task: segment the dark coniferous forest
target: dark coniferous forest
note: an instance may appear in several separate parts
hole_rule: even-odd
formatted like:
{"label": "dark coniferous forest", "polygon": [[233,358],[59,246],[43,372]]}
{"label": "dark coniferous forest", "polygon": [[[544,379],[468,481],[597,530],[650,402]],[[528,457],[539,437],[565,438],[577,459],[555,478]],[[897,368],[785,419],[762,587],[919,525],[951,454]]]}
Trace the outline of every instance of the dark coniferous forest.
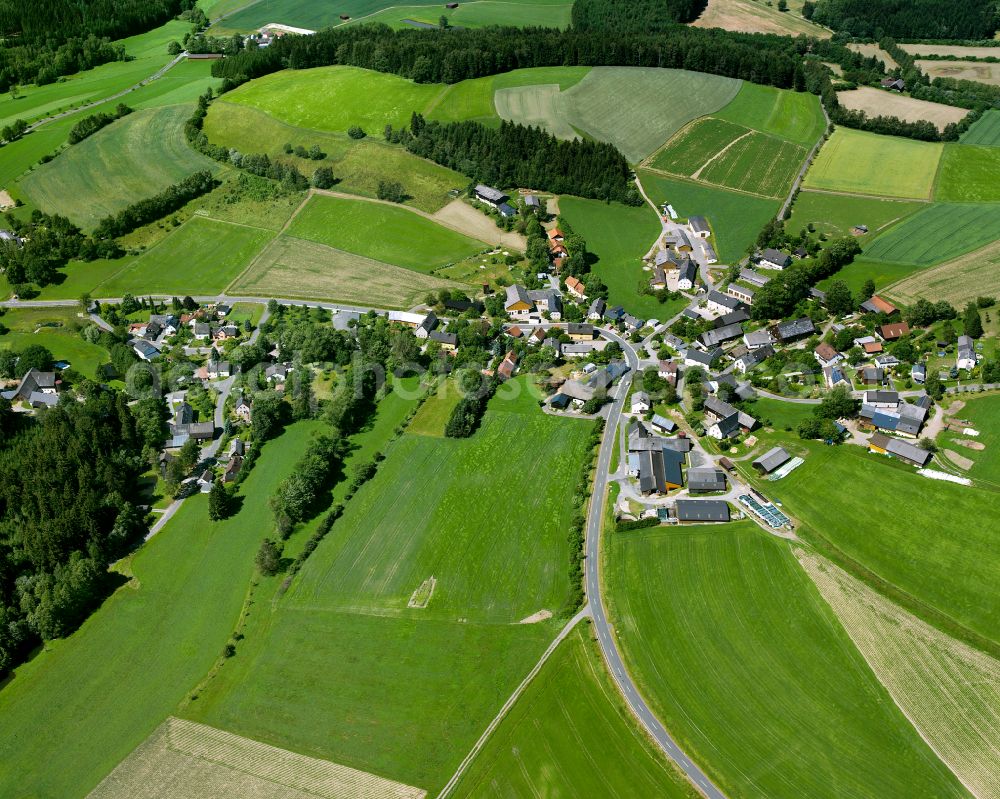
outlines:
{"label": "dark coniferous forest", "polygon": [[813,21],[854,36],[876,38],[889,36],[900,39],[992,39],[997,29],[998,17],[997,4],[992,0],[817,0],[812,15]]}

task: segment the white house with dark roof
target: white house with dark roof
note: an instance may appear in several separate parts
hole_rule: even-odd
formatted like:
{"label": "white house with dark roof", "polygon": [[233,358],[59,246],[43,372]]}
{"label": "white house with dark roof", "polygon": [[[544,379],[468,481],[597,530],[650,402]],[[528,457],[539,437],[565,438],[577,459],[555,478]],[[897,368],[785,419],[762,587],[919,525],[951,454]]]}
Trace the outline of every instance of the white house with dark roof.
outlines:
{"label": "white house with dark roof", "polygon": [[760,267],[769,269],[782,270],[792,265],[792,257],[773,248],[766,248],[760,255],[757,262]]}
{"label": "white house with dark roof", "polygon": [[723,314],[740,308],[740,300],[713,290],[709,292],[706,305],[708,310],[717,313]]}
{"label": "white house with dark roof", "polygon": [[975,350],[974,340],[970,337],[966,335],[958,336],[957,344],[956,363],[956,368],[961,369],[970,370],[976,367],[977,357]]}
{"label": "white house with dark roof", "polygon": [[703,216],[693,216],[689,218],[688,227],[692,235],[698,238],[707,239],[711,234],[711,230],[706,218]]}
{"label": "white house with dark roof", "polygon": [[508,195],[494,188],[483,184],[479,184],[474,188],[473,195],[476,200],[485,204],[495,209],[499,209],[500,205],[505,203],[509,199]]}

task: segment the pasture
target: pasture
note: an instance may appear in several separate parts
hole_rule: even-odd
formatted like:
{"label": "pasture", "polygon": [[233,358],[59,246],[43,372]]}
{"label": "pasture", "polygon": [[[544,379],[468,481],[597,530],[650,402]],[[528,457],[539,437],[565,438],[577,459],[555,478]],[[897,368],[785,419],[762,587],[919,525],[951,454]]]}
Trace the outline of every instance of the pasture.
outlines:
{"label": "pasture", "polygon": [[[1000,182],[997,178],[1000,173],[1000,148],[971,146],[960,144],[946,144],[940,164],[935,191],[935,200],[941,202],[961,202],[976,203],[1000,201]],[[996,209],[1000,213],[1000,205]]]}
{"label": "pasture", "polygon": [[798,558],[882,684],[935,751],[975,796],[994,798],[1000,794],[1000,762],[993,754],[1000,749],[1000,661],[958,642],[911,615],[847,573],[820,558],[799,551]]}
{"label": "pasture", "polygon": [[944,262],[982,247],[1000,238],[1000,206],[988,204],[955,204],[935,203],[926,206],[877,237],[865,250],[865,257],[871,260],[927,266]]}
{"label": "pasture", "polygon": [[514,796],[544,796],[553,799],[570,799],[583,796],[622,799],[638,796],[668,799],[690,799],[693,790],[649,743],[638,729],[610,679],[590,632],[590,625],[584,622],[561,644],[484,746],[456,787],[455,797]]}
{"label": "pasture", "polygon": [[431,436],[440,438],[444,436],[445,427],[453,409],[458,403],[462,396],[455,381],[451,380],[446,380],[441,382],[434,394],[426,399],[421,406],[407,428],[407,434]]}
{"label": "pasture", "polygon": [[833,191],[899,198],[929,199],[943,145],[869,133],[838,127],[818,153],[803,182],[804,187]]}
{"label": "pasture", "polygon": [[611,612],[628,667],[660,720],[729,795],[769,797],[922,796],[965,796],[963,789],[891,701],[791,553],[787,543],[773,539],[750,522],[730,525],[686,528],[614,535],[609,542],[607,579]]}
{"label": "pasture", "polygon": [[570,140],[579,136],[573,127],[559,112],[560,89],[557,83],[508,88],[496,91],[494,98],[497,113],[502,119],[516,122],[528,126],[540,127],[560,139]]}
{"label": "pasture", "polygon": [[195,216],[139,257],[130,261],[122,270],[93,290],[94,296],[119,297],[127,293],[139,295],[148,293],[210,295],[220,293],[248,266],[274,236],[273,231]]}
{"label": "pasture", "polygon": [[778,89],[744,81],[736,97],[713,116],[811,148],[824,132],[826,124],[818,98],[811,94]]}
{"label": "pasture", "polygon": [[754,132],[734,142],[700,170],[697,177],[702,181],[754,194],[783,199],[789,190],[808,153],[804,147],[759,133]]}
{"label": "pasture", "polygon": [[[163,530],[132,555],[124,569],[134,578],[115,593],[70,637],[47,644],[0,692],[0,710],[6,723],[0,727],[0,744],[5,754],[0,766],[0,795],[83,797],[160,724],[212,666],[235,624],[253,571],[253,558],[262,537],[271,531],[267,498],[300,458],[318,424],[309,422],[293,425],[276,441],[264,446],[259,463],[242,486],[244,501],[238,513],[223,522],[209,521],[206,496],[198,494],[185,502]],[[38,718],[48,719],[43,731],[37,724]]]}
{"label": "pasture", "polygon": [[[812,446],[804,464],[768,490],[802,523],[799,535],[824,547],[832,547],[902,592],[916,615],[940,614],[929,619],[940,627],[960,625],[995,644],[1000,641],[1000,595],[995,578],[1000,562],[992,527],[981,522],[991,514],[996,501],[994,492],[936,481],[932,483],[909,468],[895,468],[878,455],[871,455],[855,447],[829,447]],[[818,479],[829,485],[866,486],[860,491],[816,491]]]}
{"label": "pasture", "polygon": [[[272,22],[279,21],[287,25],[315,30],[341,23],[340,14],[347,14],[356,19],[372,15],[394,4],[391,0],[343,0],[335,6],[331,4],[319,4],[312,0],[265,0],[251,4],[237,3],[231,15],[213,25],[213,32],[252,31]],[[409,5],[432,5],[431,0],[409,0]]]}
{"label": "pasture", "polygon": [[787,230],[797,232],[811,224],[817,232],[833,238],[853,235],[852,230],[857,225],[866,225],[870,231],[856,238],[864,246],[885,230],[927,205],[919,202],[843,195],[803,190],[798,195],[792,207],[791,215],[786,224]]}
{"label": "pasture", "polygon": [[609,288],[608,305],[621,304],[627,311],[643,319],[653,318],[664,319],[680,311],[682,301],[659,302],[656,297],[639,293],[639,286],[648,283],[650,274],[642,270],[642,258],[656,239],[661,229],[657,216],[648,205],[633,207],[571,197],[561,197],[560,202],[560,213],[586,241],[588,251],[598,258],[592,269]]}
{"label": "pasture", "polygon": [[437,27],[441,16],[445,16],[451,25],[469,28],[497,25],[525,27],[533,26],[567,28],[570,24],[572,4],[571,0],[474,0],[462,3],[455,9],[444,8],[439,5],[393,5],[383,11],[357,19],[358,24],[384,23],[394,28],[412,27],[405,21],[407,20]]}
{"label": "pasture", "polygon": [[987,146],[1000,146],[1000,111],[992,109],[985,112],[982,117],[970,126],[968,130],[963,133],[960,139],[961,144]]}
{"label": "pasture", "polygon": [[94,288],[120,272],[135,259],[129,255],[119,259],[100,259],[90,262],[72,261],[67,264],[66,268],[59,272],[59,281],[41,289],[39,299],[45,300],[56,299],[77,299],[85,293],[92,293]]}
{"label": "pasture", "polygon": [[11,309],[0,315],[0,324],[9,331],[0,336],[0,349],[22,350],[30,346],[42,346],[47,348],[56,360],[68,360],[71,369],[90,379],[96,379],[97,368],[108,361],[109,354],[103,347],[86,342],[80,335],[81,329],[90,325],[89,320],[77,317],[77,308],[43,308],[39,309]]}
{"label": "pasture", "polygon": [[653,201],[659,204],[671,203],[681,217],[705,215],[711,223],[715,234],[715,244],[721,263],[733,263],[744,255],[768,220],[776,214],[780,207],[780,201],[773,199],[767,199],[683,180],[674,180],[647,170],[639,170],[639,176],[645,189]]}
{"label": "pasture", "polygon": [[861,87],[851,90],[837,92],[839,103],[846,108],[865,112],[869,117],[884,116],[894,116],[909,122],[929,121],[942,131],[949,123],[957,123],[968,114],[967,110],[948,105],[917,99],[885,90],[868,87]]}
{"label": "pasture", "polygon": [[595,67],[578,83],[563,93],[560,99],[567,122],[597,139],[615,144],[631,162],[638,162],[657,149],[682,127],[693,119],[719,110],[735,97],[741,85],[740,81],[713,75],[672,69],[617,67]]}
{"label": "pasture", "polygon": [[483,249],[484,244],[438,224],[428,218],[408,209],[386,203],[351,199],[316,194],[292,221],[287,231],[290,236],[309,240],[364,257],[424,273],[457,261]]}
{"label": "pasture", "polygon": [[919,70],[932,78],[949,78],[959,80],[969,80],[996,86],[1000,84],[1000,64],[992,63],[959,61],[917,60],[916,64]]}
{"label": "pasture", "polygon": [[708,0],[707,7],[692,25],[696,27],[719,28],[732,31],[752,33],[766,33],[784,36],[796,36],[802,34],[819,38],[827,38],[831,35],[830,31],[801,17],[802,2],[794,0],[788,4],[790,11],[783,12],[758,0]]}
{"label": "pasture", "polygon": [[273,296],[334,301],[366,307],[409,308],[421,301],[427,292],[455,285],[448,281],[336,249],[314,242],[283,235],[270,243],[254,261],[252,267],[236,278],[228,290],[234,294],[252,296]]}
{"label": "pasture", "polygon": [[198,170],[218,168],[215,162],[197,153],[187,145],[182,128],[192,110],[190,106],[182,105],[138,111],[119,120],[64,152],[54,160],[25,176],[20,183],[21,190],[33,204],[49,212],[64,215],[85,229],[93,228],[103,217],[116,212],[132,203],[157,193]]}
{"label": "pasture", "polygon": [[[905,279],[916,273],[923,274],[932,270],[923,270],[919,267],[912,264],[899,264],[877,261],[867,261],[863,255],[842,268],[829,278],[820,281],[817,285],[821,290],[825,290],[832,282],[837,280],[845,282],[852,292],[858,293],[868,279],[873,280],[877,290],[882,290],[889,286]],[[895,288],[888,290],[893,296],[897,296]],[[923,296],[939,298],[936,294]]]}

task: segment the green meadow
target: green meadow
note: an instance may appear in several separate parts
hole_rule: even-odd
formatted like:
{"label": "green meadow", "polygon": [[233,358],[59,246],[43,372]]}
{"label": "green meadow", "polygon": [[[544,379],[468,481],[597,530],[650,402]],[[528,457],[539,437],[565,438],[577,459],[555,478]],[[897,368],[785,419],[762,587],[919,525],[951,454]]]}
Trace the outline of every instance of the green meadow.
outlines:
{"label": "green meadow", "polygon": [[784,90],[743,81],[739,92],[733,100],[713,115],[717,118],[730,121],[810,148],[823,133],[826,125],[818,97],[809,93]]}
{"label": "green meadow", "polygon": [[960,137],[961,144],[987,146],[1000,146],[1000,111],[993,109],[989,109]]}
{"label": "green meadow", "polygon": [[587,243],[587,250],[598,258],[592,268],[609,289],[608,305],[620,304],[629,312],[643,319],[666,319],[678,312],[686,300],[660,302],[656,297],[639,293],[639,286],[648,283],[650,274],[642,270],[642,258],[656,239],[661,229],[657,216],[649,206],[630,207],[619,204],[564,196],[560,200],[560,214]]}
{"label": "green meadow", "polygon": [[845,266],[832,276],[821,281],[816,285],[822,290],[826,289],[834,281],[844,281],[852,291],[858,294],[868,279],[874,280],[877,291],[905,278],[922,268],[911,264],[896,264],[887,262],[866,260],[863,255]]}
{"label": "green meadow", "polygon": [[34,205],[49,212],[62,214],[86,229],[92,228],[104,217],[117,212],[130,204],[155,194],[199,170],[218,168],[214,162],[190,148],[183,134],[183,125],[193,109],[185,104],[134,112],[66,150],[54,160],[36,169],[20,182],[21,188]]}
{"label": "green meadow", "polygon": [[[260,462],[242,486],[244,501],[239,512],[223,522],[210,522],[204,494],[187,500],[173,519],[121,567],[132,579],[111,597],[70,637],[52,642],[20,668],[0,692],[0,712],[5,722],[0,729],[0,795],[83,797],[185,699],[186,695],[214,664],[234,627],[254,571],[253,558],[262,538],[270,532],[268,497],[301,456],[318,423],[299,423],[263,448]],[[45,719],[44,732],[39,727],[39,719]]]}
{"label": "green meadow", "polygon": [[980,248],[1000,238],[1000,205],[986,204],[954,204],[936,203],[928,205],[889,229],[865,247],[865,259],[890,263],[926,266],[944,262],[963,254]]}
{"label": "green meadow", "polygon": [[[962,202],[979,203],[1000,201],[1000,181],[996,180],[1000,172],[1000,148],[992,147],[971,146],[960,144],[946,144],[940,165],[935,193],[935,200],[945,202]],[[1000,212],[1000,204],[996,208]]]}
{"label": "green meadow", "polygon": [[774,137],[754,132],[737,141],[702,169],[698,178],[706,182],[750,193],[784,199],[802,165],[807,153],[804,147]]}
{"label": "green meadow", "polygon": [[650,168],[677,175],[692,176],[714,156],[741,137],[750,134],[750,130],[743,126],[713,117],[705,117],[695,121],[683,129],[662,149],[655,154],[647,163]]}
{"label": "green meadow", "polygon": [[857,225],[868,226],[869,233],[856,237],[860,244],[864,247],[883,231],[912,214],[926,207],[926,203],[913,201],[841,195],[815,191],[803,190],[798,195],[792,207],[791,215],[786,224],[787,230],[797,232],[811,224],[817,233],[821,233],[833,238],[853,235],[853,228]]}
{"label": "green meadow", "polygon": [[586,796],[625,799],[638,796],[668,799],[689,799],[697,795],[637,728],[618,691],[609,678],[587,622],[582,624],[562,643],[498,727],[455,788],[455,797],[514,797],[543,796],[552,799],[573,799]]}
{"label": "green meadow", "polygon": [[446,228],[410,210],[384,203],[316,195],[294,219],[288,230],[288,234],[379,261],[426,273],[446,264],[458,261],[485,248],[485,244]]}
{"label": "green meadow", "polygon": [[37,309],[11,309],[0,315],[0,324],[9,331],[0,336],[0,349],[22,350],[30,346],[42,346],[47,348],[56,360],[69,361],[71,369],[90,379],[96,379],[97,368],[108,361],[109,354],[102,346],[88,343],[81,337],[80,330],[90,324],[89,320],[78,318],[78,308],[41,308]]}
{"label": "green meadow", "polygon": [[[254,3],[238,2],[234,0],[222,0],[232,6],[213,13],[213,17],[228,11],[235,12],[214,26],[218,31],[251,31],[276,21],[292,26],[316,30],[341,23],[340,14],[346,14],[357,20],[374,15],[395,4],[394,0],[341,0],[337,5],[317,3],[313,0],[266,0]],[[444,5],[430,0],[410,0],[408,5]]]}
{"label": "green meadow", "polygon": [[[935,796],[967,796],[966,792],[893,703],[795,559],[787,542],[770,537],[751,522],[736,524],[617,534],[609,541],[607,576],[612,619],[629,669],[654,711],[690,756],[696,760],[728,795],[754,797]],[[829,499],[813,482],[809,489],[829,507]]]}
{"label": "green meadow", "polygon": [[489,0],[474,0],[470,2],[460,3],[456,9],[445,8],[438,4],[429,6],[424,4],[394,5],[380,12],[355,20],[359,24],[382,23],[394,28],[412,27],[407,20],[437,27],[442,16],[446,17],[452,26],[473,28],[496,25],[525,27],[533,26],[567,28],[571,20],[572,0]]}
{"label": "green meadow", "polygon": [[[949,445],[950,449],[973,460],[974,464],[967,473],[973,479],[1000,489],[1000,395],[992,394],[965,401],[967,405],[956,415],[960,418],[968,420],[971,426],[981,434],[973,439],[951,433],[944,433],[938,444]],[[960,445],[951,445],[955,440],[974,441],[983,445],[985,449],[978,451],[970,450]]]}

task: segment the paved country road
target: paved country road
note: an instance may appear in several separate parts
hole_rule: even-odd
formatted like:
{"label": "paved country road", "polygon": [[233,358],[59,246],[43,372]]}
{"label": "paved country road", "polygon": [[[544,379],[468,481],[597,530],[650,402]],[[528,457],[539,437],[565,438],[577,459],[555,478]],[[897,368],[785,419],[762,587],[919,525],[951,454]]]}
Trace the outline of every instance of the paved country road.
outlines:
{"label": "paved country road", "polygon": [[631,380],[640,361],[632,345],[612,331],[601,329],[602,335],[621,346],[631,370],[621,381],[610,409],[599,453],[591,505],[587,521],[586,566],[586,590],[591,614],[600,647],[613,678],[633,713],[661,749],[684,773],[693,784],[709,799],[724,799],[724,795],[679,747],[650,709],[639,693],[623,662],[605,613],[601,595],[600,564],[600,544],[612,452],[617,443],[616,433]]}

